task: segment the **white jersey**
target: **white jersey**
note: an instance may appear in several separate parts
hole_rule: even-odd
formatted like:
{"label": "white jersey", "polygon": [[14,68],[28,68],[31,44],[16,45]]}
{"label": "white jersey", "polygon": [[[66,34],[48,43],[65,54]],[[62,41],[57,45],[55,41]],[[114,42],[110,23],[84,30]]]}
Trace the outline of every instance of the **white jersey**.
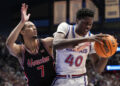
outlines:
{"label": "white jersey", "polygon": [[[95,51],[93,45],[95,44],[91,43],[91,45],[87,47],[80,51],[74,51],[71,49],[65,48],[67,49],[62,49],[56,50],[56,73],[59,75],[64,75],[71,74],[69,75],[81,74],[86,73],[86,66],[85,68],[86,61],[88,54],[95,53]],[[75,31],[76,26],[74,25],[70,25],[64,22],[65,23],[62,23],[59,25],[56,33],[59,32],[61,32],[65,34],[66,38],[70,39],[73,38],[78,38],[82,37],[78,35]],[[93,35],[89,32],[83,37],[87,37]],[[82,46],[84,43],[81,43]]]}

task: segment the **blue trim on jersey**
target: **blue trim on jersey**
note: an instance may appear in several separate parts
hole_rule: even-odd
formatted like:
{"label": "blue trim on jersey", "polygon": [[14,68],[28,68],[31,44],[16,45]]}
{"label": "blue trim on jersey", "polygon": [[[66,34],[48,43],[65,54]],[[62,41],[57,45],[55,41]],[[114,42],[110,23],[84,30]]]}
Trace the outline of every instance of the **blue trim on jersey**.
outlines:
{"label": "blue trim on jersey", "polygon": [[89,36],[91,36],[91,32],[89,30]]}
{"label": "blue trim on jersey", "polygon": [[65,37],[66,38],[67,38],[70,30],[70,25],[68,28],[68,31]]}
{"label": "blue trim on jersey", "polygon": [[75,31],[74,28],[75,30],[75,25],[73,25],[72,32],[73,38],[75,38]]}
{"label": "blue trim on jersey", "polygon": [[[91,32],[89,30],[89,36],[91,36]],[[90,52],[91,50],[91,42],[90,44]]]}
{"label": "blue trim on jersey", "polygon": [[86,77],[84,75],[84,80],[85,84],[84,82],[85,86],[87,86],[86,83]]}
{"label": "blue trim on jersey", "polygon": [[55,78],[52,83],[51,86],[53,86],[55,83],[57,79],[58,78]]}

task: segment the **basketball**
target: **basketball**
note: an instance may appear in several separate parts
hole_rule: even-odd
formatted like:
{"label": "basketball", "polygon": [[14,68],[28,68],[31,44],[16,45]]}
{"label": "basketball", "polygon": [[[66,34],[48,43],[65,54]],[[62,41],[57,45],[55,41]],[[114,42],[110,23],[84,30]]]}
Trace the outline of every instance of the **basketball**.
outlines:
{"label": "basketball", "polygon": [[104,58],[108,58],[114,54],[115,54],[115,53],[117,49],[117,40],[113,37],[115,36],[109,35],[106,37],[101,38],[106,40],[102,40],[102,43],[104,44],[98,43],[100,42],[95,42],[95,43],[94,47],[96,52],[98,55],[99,56]]}

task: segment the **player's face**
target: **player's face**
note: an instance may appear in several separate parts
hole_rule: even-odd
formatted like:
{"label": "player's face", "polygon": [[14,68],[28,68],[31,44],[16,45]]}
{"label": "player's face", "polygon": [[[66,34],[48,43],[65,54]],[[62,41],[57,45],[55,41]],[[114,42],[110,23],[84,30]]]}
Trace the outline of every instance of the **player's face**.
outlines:
{"label": "player's face", "polygon": [[91,17],[86,17],[86,18],[79,20],[77,20],[77,29],[79,30],[76,30],[80,32],[77,32],[81,35],[83,35],[83,36],[87,34],[89,30],[90,31],[91,30],[93,23],[93,18]]}
{"label": "player's face", "polygon": [[26,22],[25,25],[24,31],[24,35],[31,38],[37,37],[37,31],[36,27],[33,23],[29,21],[30,22]]}

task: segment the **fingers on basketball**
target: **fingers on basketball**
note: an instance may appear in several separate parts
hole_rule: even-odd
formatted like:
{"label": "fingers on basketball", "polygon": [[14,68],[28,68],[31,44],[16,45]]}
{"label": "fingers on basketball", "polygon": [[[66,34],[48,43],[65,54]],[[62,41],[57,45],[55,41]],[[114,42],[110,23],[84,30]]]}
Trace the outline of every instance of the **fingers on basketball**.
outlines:
{"label": "fingers on basketball", "polygon": [[96,41],[94,47],[96,52],[100,57],[107,58],[111,57],[114,53],[115,55],[115,53],[117,49],[118,44],[116,39],[113,37],[115,36],[109,35],[102,38],[105,39],[100,41],[104,44],[102,44]]}

